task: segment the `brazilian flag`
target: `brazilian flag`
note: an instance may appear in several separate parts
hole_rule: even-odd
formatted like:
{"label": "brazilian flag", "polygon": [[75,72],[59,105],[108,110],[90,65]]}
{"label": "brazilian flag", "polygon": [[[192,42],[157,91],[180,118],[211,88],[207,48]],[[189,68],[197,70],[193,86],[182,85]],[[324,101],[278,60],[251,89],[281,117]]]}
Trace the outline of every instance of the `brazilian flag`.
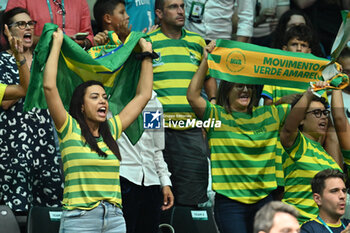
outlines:
{"label": "brazilian flag", "polygon": [[[119,113],[124,107],[135,95],[141,68],[141,61],[135,59],[135,51],[140,50],[138,44],[139,38],[147,36],[143,33],[139,32],[132,32],[124,43],[119,40],[115,33],[109,32],[110,41],[107,45],[91,48],[88,54],[76,43],[65,34],[58,63],[57,84],[59,93],[65,108],[68,112],[71,97],[75,88],[80,84],[89,80],[96,80],[103,83],[109,99],[110,110],[114,115]],[[46,109],[47,107],[43,89],[43,75],[47,59],[49,55],[52,44],[52,35],[57,29],[58,25],[47,23],[44,28],[40,39],[34,51],[30,82],[24,105],[24,112],[36,107],[37,108]],[[142,114],[140,114],[136,121],[128,127],[125,132],[133,144],[137,142],[143,131],[143,123]]]}

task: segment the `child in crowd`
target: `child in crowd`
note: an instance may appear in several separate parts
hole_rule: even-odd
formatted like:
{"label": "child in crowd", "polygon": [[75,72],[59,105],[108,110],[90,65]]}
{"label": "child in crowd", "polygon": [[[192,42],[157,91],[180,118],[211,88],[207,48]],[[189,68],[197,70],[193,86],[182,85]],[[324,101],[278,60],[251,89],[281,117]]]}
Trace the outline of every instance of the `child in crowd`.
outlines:
{"label": "child in crowd", "polygon": [[[311,53],[312,33],[311,29],[305,25],[299,25],[293,27],[288,30],[284,36],[282,49],[285,51],[297,52],[302,53]],[[297,87],[293,88],[284,87],[268,85],[265,85],[263,89],[262,96],[264,99],[264,105],[270,105],[274,103],[276,105],[283,103],[291,103],[290,98],[284,97],[297,93],[302,93],[306,90]]]}
{"label": "child in crowd", "polygon": [[108,31],[114,31],[118,36],[120,40],[124,43],[126,38],[130,33],[131,29],[132,28],[128,27],[129,21],[129,16],[126,11],[125,6],[125,2],[122,0],[97,0],[94,6],[94,15],[97,25],[99,33],[95,35],[94,40],[94,45],[103,45],[107,43],[108,37]]}
{"label": "child in crowd", "polygon": [[302,11],[294,9],[290,9],[283,14],[282,15],[279,20],[276,28],[274,32],[273,33],[273,37],[272,48],[282,49],[283,44],[284,46],[284,42],[283,40],[284,36],[289,29],[295,26],[301,25],[305,25],[309,27],[313,34],[313,41],[310,45],[312,50],[311,53],[319,57],[325,57],[325,55],[321,48],[318,38],[311,21],[307,15]]}

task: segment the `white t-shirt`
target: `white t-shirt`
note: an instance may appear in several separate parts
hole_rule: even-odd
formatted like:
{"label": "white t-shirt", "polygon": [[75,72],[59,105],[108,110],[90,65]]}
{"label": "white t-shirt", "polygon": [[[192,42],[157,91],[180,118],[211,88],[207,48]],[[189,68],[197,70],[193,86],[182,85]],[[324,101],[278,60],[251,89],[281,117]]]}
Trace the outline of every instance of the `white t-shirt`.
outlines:
{"label": "white t-shirt", "polygon": [[[261,37],[266,36],[272,33],[277,25],[279,19],[278,19],[276,15],[275,16],[275,17],[267,19],[267,22],[260,24],[256,27],[254,27],[253,32],[253,37]],[[260,14],[262,14],[263,10],[266,8],[275,8],[275,11],[277,11],[277,7],[282,6],[289,6],[291,1],[287,0],[257,0],[258,3],[260,3]]]}
{"label": "white t-shirt", "polygon": [[[185,0],[185,12],[186,14],[185,29],[195,32],[199,34],[206,40],[221,39],[225,39],[230,40],[232,36],[232,17],[234,12],[234,8],[235,0]],[[254,15],[255,0],[237,0],[238,6],[237,8],[239,20],[238,23],[237,36],[242,36],[251,37],[253,32],[253,23]],[[199,2],[205,5],[203,17],[201,23],[196,23],[189,20],[188,19],[191,10],[192,2]]]}

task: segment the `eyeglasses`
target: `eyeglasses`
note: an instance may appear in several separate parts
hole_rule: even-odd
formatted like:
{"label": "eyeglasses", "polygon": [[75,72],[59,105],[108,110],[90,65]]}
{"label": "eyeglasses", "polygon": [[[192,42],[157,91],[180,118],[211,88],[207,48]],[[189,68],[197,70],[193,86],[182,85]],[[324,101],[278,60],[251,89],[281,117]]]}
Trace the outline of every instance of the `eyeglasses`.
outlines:
{"label": "eyeglasses", "polygon": [[253,85],[245,84],[236,84],[232,87],[235,88],[237,90],[242,91],[240,90],[244,90],[245,86],[247,89],[253,89]]}
{"label": "eyeglasses", "polygon": [[9,25],[9,27],[15,26],[19,27],[18,28],[23,30],[24,29],[25,29],[28,25],[30,29],[34,29],[35,26],[37,22],[35,21],[27,21],[29,22],[21,21],[17,21],[19,22],[15,22]]}
{"label": "eyeglasses", "polygon": [[315,109],[314,110],[306,112],[306,114],[311,113],[317,118],[320,118],[322,114],[326,117],[328,117],[330,113],[330,111],[326,109],[327,110]]}

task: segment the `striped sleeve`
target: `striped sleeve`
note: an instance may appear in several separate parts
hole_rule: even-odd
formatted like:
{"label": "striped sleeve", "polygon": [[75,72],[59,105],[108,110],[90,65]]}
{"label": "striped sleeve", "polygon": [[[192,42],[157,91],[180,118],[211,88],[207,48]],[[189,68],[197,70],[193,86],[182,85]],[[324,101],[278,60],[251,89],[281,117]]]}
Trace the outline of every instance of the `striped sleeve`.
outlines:
{"label": "striped sleeve", "polygon": [[[203,121],[205,121],[209,119],[219,119],[219,113],[216,107],[216,105],[211,104],[207,99],[206,101],[206,108],[203,117]],[[211,128],[205,128],[206,131],[210,134],[213,128],[209,127]]]}
{"label": "striped sleeve", "polygon": [[277,106],[276,106],[278,114],[278,118],[280,122],[280,127],[282,127],[287,117],[291,110],[291,106],[288,104],[282,104]]}
{"label": "striped sleeve", "polygon": [[275,86],[269,85],[264,85],[263,90],[261,95],[263,96],[261,97],[266,97],[272,100],[273,100],[273,87]]}
{"label": "striped sleeve", "polygon": [[120,136],[122,132],[122,125],[119,115],[115,115],[115,116],[109,119],[110,129],[115,140],[117,140]]}
{"label": "striped sleeve", "polygon": [[64,138],[72,132],[72,118],[68,113],[67,111],[66,114],[66,119],[64,123],[60,129],[55,128],[57,132],[58,138],[60,141],[64,140]]}

